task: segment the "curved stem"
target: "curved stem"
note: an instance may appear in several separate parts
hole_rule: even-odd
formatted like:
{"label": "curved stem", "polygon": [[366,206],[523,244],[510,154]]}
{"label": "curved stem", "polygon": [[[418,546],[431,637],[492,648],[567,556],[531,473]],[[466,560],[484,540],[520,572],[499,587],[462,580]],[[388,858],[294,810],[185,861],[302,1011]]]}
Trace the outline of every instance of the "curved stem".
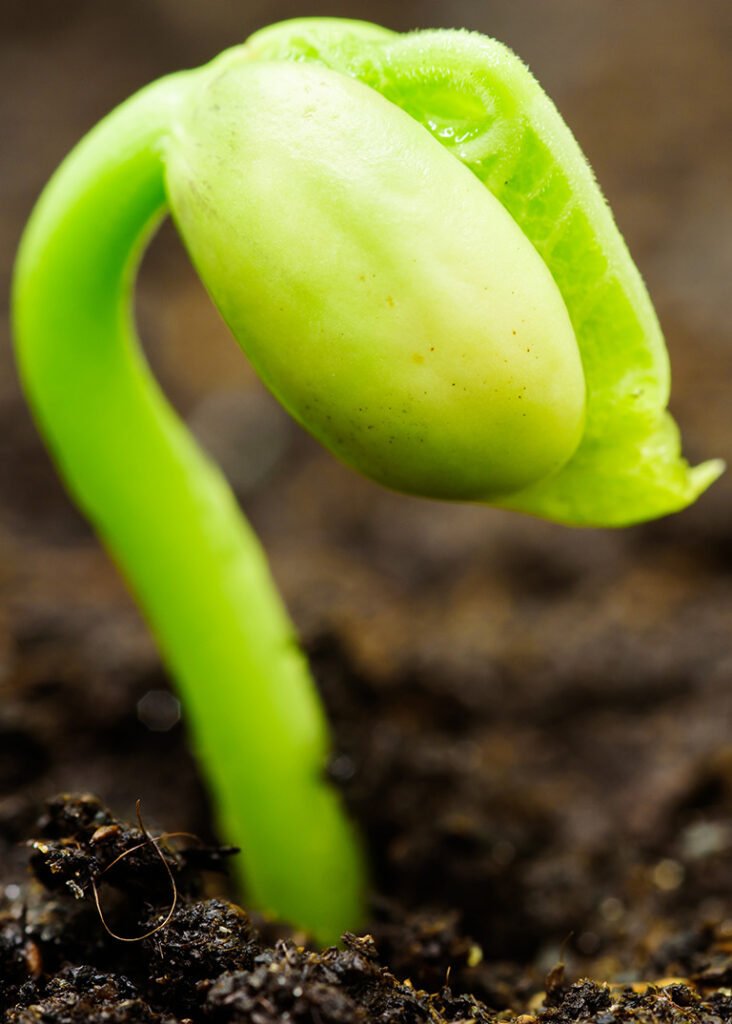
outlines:
{"label": "curved stem", "polygon": [[359,924],[363,871],[357,843],[336,794],[321,779],[329,738],[315,688],[259,546],[217,469],[203,456],[158,389],[136,341],[130,308],[130,293],[142,248],[165,208],[162,145],[174,111],[196,72],[166,78],[138,94],[103,121],[67,159],[40,200],[23,241],[15,278],[15,326],[21,374],[35,414],[71,490],[118,561],[145,610],[167,661],[180,686],[195,746],[216,797],[225,835],[241,846],[247,894],[257,905],[310,930],[324,942]]}

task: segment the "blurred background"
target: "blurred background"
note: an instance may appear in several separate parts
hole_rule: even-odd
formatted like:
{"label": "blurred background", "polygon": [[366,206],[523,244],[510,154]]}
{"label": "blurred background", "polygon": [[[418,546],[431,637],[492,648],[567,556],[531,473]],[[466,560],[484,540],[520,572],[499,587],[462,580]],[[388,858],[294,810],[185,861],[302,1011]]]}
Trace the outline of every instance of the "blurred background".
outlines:
{"label": "blurred background", "polygon": [[[607,947],[645,897],[671,921],[702,905],[713,918],[731,912],[732,808],[732,489],[729,473],[694,508],[669,520],[618,533],[567,529],[482,508],[439,505],[387,494],[336,463],[286,418],[257,382],[193,275],[171,228],[164,226],[145,259],[138,291],[138,318],[147,353],[172,402],[223,467],[271,556],[274,571],[315,665],[337,732],[333,771],[368,834],[378,887],[409,904],[455,906],[482,940],[512,952],[549,950],[583,919],[575,944],[588,957]],[[307,14],[355,16],[397,28],[464,27],[495,35],[523,56],[558,106],[588,155],[654,299],[668,339],[674,374],[673,405],[691,462],[718,455],[732,462],[730,292],[732,273],[732,4],[727,0],[343,0],[311,6],[301,0],[124,0],[4,0],[0,10],[0,297],[6,313],[13,256],[25,220],[43,184],[70,147],[107,111],[142,85],[172,70],[200,64],[268,22]],[[125,815],[141,795],[149,816],[168,828],[210,829],[206,799],[185,745],[185,725],[147,632],[110,563],[63,493],[19,393],[5,315],[0,343],[0,887],[23,869],[18,842],[30,834],[43,799],[61,789],[92,790]]]}

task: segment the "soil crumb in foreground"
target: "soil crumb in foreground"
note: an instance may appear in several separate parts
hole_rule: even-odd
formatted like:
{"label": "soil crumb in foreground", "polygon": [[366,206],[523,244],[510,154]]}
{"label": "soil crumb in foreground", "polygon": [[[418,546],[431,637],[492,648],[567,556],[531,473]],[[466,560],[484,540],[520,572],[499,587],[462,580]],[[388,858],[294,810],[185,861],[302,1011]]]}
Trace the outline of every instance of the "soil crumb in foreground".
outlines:
{"label": "soil crumb in foreground", "polygon": [[668,977],[622,984],[598,979],[568,980],[560,963],[543,980],[519,964],[483,962],[481,949],[461,932],[456,916],[409,915],[383,906],[375,916],[373,934],[344,936],[341,946],[320,952],[308,947],[304,938],[252,918],[241,908],[219,896],[206,896],[212,874],[221,871],[232,849],[201,846],[191,835],[152,837],[143,824],[122,822],[92,796],[61,796],[49,802],[36,839],[29,841],[32,881],[6,900],[0,911],[0,1010],[7,1024],[134,1024],[189,1024],[195,1022],[266,1024],[484,1024],[501,1020],[521,1024],[550,1024],[648,1022],[722,1024],[732,1018],[732,937],[720,927],[701,928],[666,944]]}

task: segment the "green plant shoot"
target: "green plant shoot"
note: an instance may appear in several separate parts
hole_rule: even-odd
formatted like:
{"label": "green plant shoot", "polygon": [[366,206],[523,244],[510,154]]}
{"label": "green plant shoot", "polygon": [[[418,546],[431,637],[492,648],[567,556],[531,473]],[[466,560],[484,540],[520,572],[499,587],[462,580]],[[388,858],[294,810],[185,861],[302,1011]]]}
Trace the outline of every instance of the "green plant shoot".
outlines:
{"label": "green plant shoot", "polygon": [[243,877],[249,900],[329,941],[361,921],[365,871],[357,837],[323,771],[329,750],[328,729],[308,669],[257,542],[221,476],[197,447],[156,386],[135,337],[130,298],[139,257],[161,217],[169,211],[210,294],[265,383],[294,417],[339,458],[391,489],[429,497],[488,502],[576,525],[622,525],[682,509],[722,472],[716,460],[691,469],[680,456],[677,429],[666,411],[670,381],[665,347],[649,298],[581,152],[548,98],[521,62],[498,42],[466,32],[430,31],[401,36],[365,23],[310,18],[267,28],[202,68],[169,76],[141,91],[99,124],[69,156],[42,195],[24,236],[14,279],[14,323],[21,376],[37,420],[71,492],[95,525],[143,607],[184,700],[192,740],[217,803],[223,833],[242,848]]}

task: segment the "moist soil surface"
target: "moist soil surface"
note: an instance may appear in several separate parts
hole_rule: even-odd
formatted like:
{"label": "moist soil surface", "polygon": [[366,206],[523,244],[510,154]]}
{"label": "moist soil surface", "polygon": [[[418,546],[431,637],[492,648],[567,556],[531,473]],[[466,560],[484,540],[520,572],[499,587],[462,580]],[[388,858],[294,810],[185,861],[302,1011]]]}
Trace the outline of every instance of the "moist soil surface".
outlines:
{"label": "moist soil surface", "polygon": [[[335,746],[328,770],[364,836],[371,867],[369,910],[362,933],[325,952],[240,905],[225,870],[236,854],[220,845],[201,774],[188,747],[186,722],[146,629],[108,559],[64,495],[23,404],[5,339],[0,347],[0,1018],[12,1024],[79,1022],[246,1022],[250,1024],[392,1024],[418,1022],[723,1022],[732,1016],[732,485],[724,478],[694,508],[674,518],[621,532],[573,531],[481,508],[439,506],[387,494],[334,463],[290,423],[263,391],[215,316],[170,230],[162,231],[143,267],[137,314],[155,371],[180,413],[223,467],[263,542],[309,656],[332,723]],[[729,412],[729,283],[732,9],[726,0],[648,0],[618,12],[616,0],[535,5],[493,0],[469,24],[500,36],[531,62],[587,149],[652,291],[669,342],[674,370],[674,404],[690,459],[732,455]],[[246,16],[217,0],[203,6],[134,0],[120,5],[36,2],[4,4],[0,17],[1,81],[2,185],[11,200],[0,226],[3,278],[34,196],[67,148],[105,111],[148,79],[203,60],[265,21],[308,11],[296,3]],[[360,5],[343,1],[338,12],[394,25],[452,23],[454,4]]]}

